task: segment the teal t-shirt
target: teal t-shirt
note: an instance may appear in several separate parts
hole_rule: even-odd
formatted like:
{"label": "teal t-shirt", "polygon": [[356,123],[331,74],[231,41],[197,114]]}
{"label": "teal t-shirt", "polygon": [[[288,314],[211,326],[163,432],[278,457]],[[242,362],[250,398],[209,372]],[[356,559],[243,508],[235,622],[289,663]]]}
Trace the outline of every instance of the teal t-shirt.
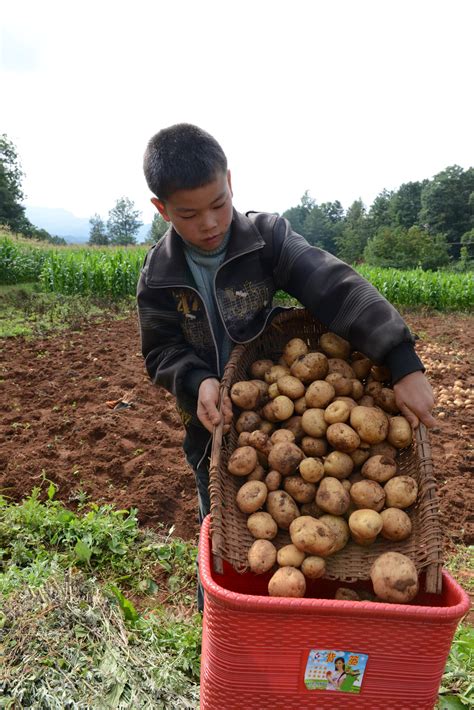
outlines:
{"label": "teal t-shirt", "polygon": [[230,236],[230,228],[221,245],[213,251],[206,251],[192,245],[183,240],[185,257],[194,279],[198,290],[205,302],[208,311],[212,329],[216,338],[219,353],[221,376],[228,360],[234,344],[227,334],[218,310],[214,295],[214,278],[217,270],[224,260]]}

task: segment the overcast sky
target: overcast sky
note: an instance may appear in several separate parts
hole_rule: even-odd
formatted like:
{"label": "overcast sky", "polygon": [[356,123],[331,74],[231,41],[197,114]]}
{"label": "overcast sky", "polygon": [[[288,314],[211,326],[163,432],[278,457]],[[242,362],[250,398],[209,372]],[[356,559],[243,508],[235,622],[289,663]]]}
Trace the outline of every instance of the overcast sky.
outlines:
{"label": "overcast sky", "polygon": [[104,218],[120,196],[129,196],[143,213],[144,222],[151,221],[153,210],[142,172],[142,157],[148,139],[162,127],[181,121],[196,123],[214,135],[224,147],[232,171],[235,203],[239,210],[255,209],[281,212],[298,203],[306,188],[318,202],[339,199],[345,208],[360,196],[368,206],[383,188],[396,189],[401,183],[431,177],[449,165],[474,166],[473,113],[473,48],[474,4],[473,0],[166,0],[91,1],[11,0],[2,4],[1,18],[0,129],[16,144],[26,176],[24,183],[28,206],[62,207],[84,218],[98,211]]}

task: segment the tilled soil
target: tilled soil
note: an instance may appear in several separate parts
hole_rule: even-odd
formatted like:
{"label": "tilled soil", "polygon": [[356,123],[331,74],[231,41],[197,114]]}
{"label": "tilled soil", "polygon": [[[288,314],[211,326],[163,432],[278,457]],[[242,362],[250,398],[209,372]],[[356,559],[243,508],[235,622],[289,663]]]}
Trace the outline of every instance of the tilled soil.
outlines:
{"label": "tilled soil", "polygon": [[[186,464],[182,450],[183,431],[171,394],[150,384],[142,360],[136,318],[132,316],[124,320],[104,322],[86,327],[81,332],[65,331],[60,335],[41,339],[12,338],[3,342],[0,486],[2,493],[17,500],[25,496],[46,477],[58,486],[58,497],[73,507],[84,491],[93,501],[110,502],[121,508],[137,507],[140,523],[157,528],[175,526],[175,533],[187,540],[195,540],[198,532],[197,507],[193,473]],[[405,318],[419,338],[417,346],[438,399],[439,429],[431,433],[433,463],[439,488],[441,520],[447,548],[457,543],[472,544],[474,540],[473,467],[474,374],[471,346],[474,338],[474,317],[456,316],[409,315]],[[110,404],[121,400],[132,404],[128,408],[112,409]]]}

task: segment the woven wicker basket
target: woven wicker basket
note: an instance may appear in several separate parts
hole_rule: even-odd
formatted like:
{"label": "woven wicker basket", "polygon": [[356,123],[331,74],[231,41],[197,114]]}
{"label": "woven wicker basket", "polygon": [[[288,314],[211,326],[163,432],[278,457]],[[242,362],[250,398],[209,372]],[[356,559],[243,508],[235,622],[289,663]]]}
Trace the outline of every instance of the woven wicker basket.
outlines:
{"label": "woven wicker basket", "polygon": [[[400,452],[398,460],[401,473],[413,476],[418,483],[419,493],[417,502],[409,512],[413,528],[410,539],[396,543],[381,539],[369,547],[363,547],[351,542],[340,552],[326,560],[326,577],[344,582],[351,582],[369,578],[369,570],[376,557],[389,550],[399,552],[411,558],[419,572],[426,571],[425,590],[432,593],[441,593],[441,536],[439,524],[435,481],[432,469],[431,452],[426,428],[421,424],[417,430],[416,439],[412,446]],[[227,473],[227,460],[237,444],[238,435],[233,425],[229,434],[223,437],[221,427],[216,428],[213,439],[210,467],[211,527],[213,561],[216,572],[222,571],[222,560],[227,560],[237,571],[244,572],[248,569],[247,552],[254,539],[248,531],[246,523],[247,516],[240,511],[235,502],[236,494],[243,480]],[[253,361],[262,358],[270,358],[277,361],[287,340],[293,337],[299,337],[305,340],[311,349],[316,349],[320,335],[327,329],[304,309],[291,309],[278,315],[261,336],[249,344],[235,346],[222,378],[221,393],[228,392],[234,383],[248,378],[248,368]],[[274,541],[278,547],[291,542],[288,533],[281,530]]]}

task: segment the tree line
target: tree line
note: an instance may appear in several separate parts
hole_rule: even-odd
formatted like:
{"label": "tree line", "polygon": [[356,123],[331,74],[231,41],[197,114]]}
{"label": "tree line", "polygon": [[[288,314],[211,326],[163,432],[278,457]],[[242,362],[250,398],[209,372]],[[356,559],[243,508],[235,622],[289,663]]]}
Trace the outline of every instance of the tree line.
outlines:
{"label": "tree line", "polygon": [[[465,169],[453,164],[430,179],[404,183],[395,191],[382,190],[368,209],[359,198],[346,211],[338,200],[318,204],[307,190],[297,205],[286,210],[283,214],[290,222],[294,230],[304,236],[310,244],[323,248],[350,264],[365,262],[382,267],[435,269],[449,265],[459,269],[473,268],[474,264],[474,168]],[[36,227],[26,218],[23,202],[22,180],[24,176],[15,146],[3,133],[0,137],[0,223],[28,237],[66,244],[65,240]],[[132,245],[137,243],[137,235],[142,225],[141,214],[129,198],[121,197],[109,212],[107,222],[96,213],[90,219],[89,245]],[[157,212],[154,218],[145,243],[154,243],[162,237],[169,226]]]}

